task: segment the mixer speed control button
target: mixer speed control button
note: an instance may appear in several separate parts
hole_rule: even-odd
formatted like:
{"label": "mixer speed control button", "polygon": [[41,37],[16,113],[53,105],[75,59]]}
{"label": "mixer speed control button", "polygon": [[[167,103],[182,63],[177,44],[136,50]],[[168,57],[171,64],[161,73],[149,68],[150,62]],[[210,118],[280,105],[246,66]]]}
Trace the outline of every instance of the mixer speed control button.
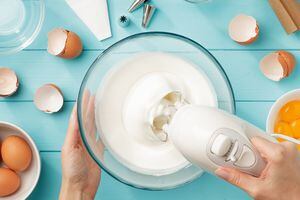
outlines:
{"label": "mixer speed control button", "polygon": [[231,151],[230,152],[228,156],[225,160],[227,162],[232,161],[230,162],[235,162],[237,160],[236,156],[235,156],[239,149],[239,142],[237,141],[235,141],[233,145],[231,146],[233,146]]}
{"label": "mixer speed control button", "polygon": [[256,161],[256,158],[254,153],[247,145],[243,145],[243,147],[242,152],[240,156],[236,162],[233,164],[239,167],[245,168],[250,167],[254,165]]}
{"label": "mixer speed control button", "polygon": [[212,145],[211,148],[211,152],[216,155],[221,157],[226,155],[230,149],[232,143],[231,139],[227,136],[222,134],[219,134],[214,140]]}

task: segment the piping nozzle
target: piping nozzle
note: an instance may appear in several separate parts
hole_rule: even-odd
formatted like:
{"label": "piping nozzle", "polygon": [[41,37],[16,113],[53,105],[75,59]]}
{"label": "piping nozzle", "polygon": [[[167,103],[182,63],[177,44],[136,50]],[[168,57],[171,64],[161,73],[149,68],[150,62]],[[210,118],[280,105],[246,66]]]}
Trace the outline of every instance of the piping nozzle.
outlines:
{"label": "piping nozzle", "polygon": [[151,20],[156,9],[156,7],[153,7],[155,6],[149,4],[145,4],[144,7],[143,11],[143,15],[142,26],[145,28],[147,28]]}
{"label": "piping nozzle", "polygon": [[149,0],[135,0],[130,7],[129,6],[128,12],[130,12],[130,13],[134,11],[140,7]]}
{"label": "piping nozzle", "polygon": [[129,17],[128,17],[124,15],[123,15],[119,17],[118,20],[118,24],[122,27],[127,27],[130,23],[130,21]]}

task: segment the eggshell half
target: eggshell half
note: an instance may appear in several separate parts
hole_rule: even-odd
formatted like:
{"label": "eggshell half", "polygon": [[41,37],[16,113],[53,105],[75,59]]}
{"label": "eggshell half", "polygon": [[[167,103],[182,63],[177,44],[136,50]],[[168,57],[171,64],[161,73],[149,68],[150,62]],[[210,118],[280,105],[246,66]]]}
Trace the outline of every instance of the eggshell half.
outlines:
{"label": "eggshell half", "polygon": [[67,59],[71,59],[76,57],[80,55],[82,51],[82,43],[80,37],[75,33],[71,31],[60,28],[55,28],[57,29],[54,29],[48,33],[48,52],[53,55],[61,57]]}
{"label": "eggshell half", "polygon": [[61,91],[56,85],[52,84],[48,84],[44,85],[37,90],[34,97],[34,102],[37,108],[42,111],[48,113],[53,113],[57,112],[62,108],[64,101],[63,96]]}
{"label": "eggshell half", "polygon": [[293,54],[290,53],[286,51],[280,50],[282,51],[277,51],[277,52],[279,56],[279,62],[283,65],[287,66],[288,68],[288,75],[290,75],[294,69],[296,64],[296,60]]}
{"label": "eggshell half", "polygon": [[58,28],[54,29],[48,33],[48,49],[47,49],[50,54],[57,56],[61,54],[65,49],[67,38],[67,31],[61,28]]}
{"label": "eggshell half", "polygon": [[74,58],[80,55],[82,51],[82,44],[80,39],[78,35],[73,32],[69,31],[67,37],[66,45],[64,53],[59,55],[59,56],[63,58],[70,59]]}
{"label": "eggshell half", "polygon": [[5,168],[1,167],[3,168],[0,168],[0,197],[2,197],[10,195],[14,193],[19,189],[21,182],[19,175],[17,174],[13,171],[9,169]]}
{"label": "eggshell half", "polygon": [[259,27],[257,22],[255,18],[254,17],[243,14],[238,14],[240,15],[235,16],[231,21],[228,28],[229,36],[236,42],[242,45],[245,45],[253,43],[258,37],[259,33]]}
{"label": "eggshell half", "polygon": [[267,55],[261,60],[260,64],[260,68],[262,72],[265,76],[271,80],[275,81],[279,81],[284,78],[289,76],[292,72],[295,66],[296,61],[295,60],[294,56],[290,53],[285,51],[276,51],[278,52],[274,52]]}
{"label": "eggshell half", "polygon": [[7,97],[13,95],[17,90],[19,86],[19,83],[18,78],[15,72],[12,70],[8,68],[0,68],[0,97]]}
{"label": "eggshell half", "polygon": [[279,61],[278,58],[278,54],[274,52],[267,55],[261,60],[260,64],[260,68],[262,72],[265,76],[271,80],[275,81],[279,81],[286,76],[284,75],[287,74],[287,69],[284,67],[282,65]]}

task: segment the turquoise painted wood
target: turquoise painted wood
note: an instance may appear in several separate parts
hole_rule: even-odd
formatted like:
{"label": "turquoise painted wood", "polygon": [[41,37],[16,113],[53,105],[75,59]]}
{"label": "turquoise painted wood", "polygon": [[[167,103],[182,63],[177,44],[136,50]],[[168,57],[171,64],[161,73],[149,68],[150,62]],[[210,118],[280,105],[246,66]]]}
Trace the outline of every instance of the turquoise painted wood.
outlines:
{"label": "turquoise painted wood", "polygon": [[[195,199],[216,200],[224,199],[233,200],[245,200],[250,199],[244,192],[233,186],[209,174],[205,174],[197,180],[183,187],[167,191],[146,191],[129,187],[112,178],[103,172],[101,186],[97,194],[96,199],[103,200],[148,200],[159,199],[165,200],[172,199],[172,200],[176,199],[197,200]],[[39,185],[32,194],[29,199],[44,200],[52,200],[57,199],[59,193],[61,176],[60,159],[60,153],[46,152],[41,153],[42,159],[43,169],[41,178],[39,182]]]}
{"label": "turquoise painted wood", "polygon": [[[112,29],[114,37],[103,42],[97,42],[95,38],[75,15],[63,0],[46,0],[46,17],[44,26],[38,39],[28,48],[33,49],[45,49],[47,41],[45,36],[53,27],[64,27],[74,31],[81,36],[87,49],[103,49],[116,41],[129,35],[143,31],[149,31],[154,30],[175,32],[190,37],[210,49],[275,49],[279,48],[290,49],[298,49],[300,46],[299,39],[300,35],[299,33],[289,36],[285,33],[275,15],[272,11],[266,0],[245,0],[241,1],[233,0],[213,0],[211,3],[195,5],[187,3],[183,0],[152,0],[153,4],[159,9],[149,29],[146,30],[140,27],[141,22],[142,10],[137,11],[132,14],[128,14],[132,21],[132,26],[126,29],[121,28],[117,24],[117,20],[120,15],[127,14],[127,10],[133,0],[108,0]],[[227,34],[227,27],[231,19],[239,13],[243,13],[254,16],[257,20],[260,26],[261,36],[256,43],[248,47],[241,46],[231,41]]]}
{"label": "turquoise painted wood", "polygon": [[[58,198],[61,176],[60,152],[64,139],[69,115],[76,98],[81,81],[85,73],[95,58],[107,47],[120,39],[135,33],[154,30],[161,31],[169,31],[187,36],[198,42],[210,50],[222,65],[232,84],[237,102],[237,115],[264,129],[268,111],[273,103],[279,96],[288,91],[299,87],[300,83],[299,77],[300,73],[299,64],[291,77],[279,83],[275,83],[266,79],[260,72],[258,66],[259,60],[265,55],[273,50],[282,49],[290,50],[300,62],[300,33],[288,36],[284,31],[266,0],[214,0],[210,3],[196,5],[190,4],[182,0],[151,0],[159,8],[148,30],[140,27],[142,10],[128,14],[132,21],[132,25],[126,29],[119,27],[116,20],[120,15],[125,14],[132,0],[108,0],[113,37],[103,42],[97,41],[84,25],[75,15],[63,0],[46,0],[46,18],[41,33],[31,46],[16,55],[0,57],[0,66],[8,66],[14,69],[20,77],[21,86],[17,94],[10,98],[0,99],[0,120],[15,123],[30,133],[40,150],[42,159],[42,173],[39,183],[29,200],[52,200]],[[103,172],[102,182],[96,198],[103,200],[126,200],[155,199],[159,200],[178,199],[194,200],[198,199],[213,200],[232,200],[251,199],[243,191],[211,175],[207,174],[192,183],[180,188],[168,191],[152,192],[132,188],[121,183],[104,173]],[[47,44],[47,32],[56,27],[62,27],[72,30],[81,36],[85,50],[79,58],[72,60],[64,60],[50,55],[46,52]],[[231,41],[227,33],[227,26],[232,17],[240,13],[244,13],[254,16],[258,21],[260,28],[260,36],[257,42],[249,46],[241,46]],[[49,115],[38,111],[33,104],[32,99],[35,90],[43,84],[51,82],[57,84],[63,91],[66,103],[61,113]]]}
{"label": "turquoise painted wood", "polygon": [[[18,93],[12,97],[4,99],[0,99],[0,101],[30,101],[33,97],[34,91],[43,84],[53,82],[61,88],[67,101],[74,101],[77,97],[78,90],[85,73],[95,59],[102,51],[84,51],[81,57],[71,60],[63,60],[60,58],[49,55],[46,51],[42,50],[32,51],[24,51],[12,56],[0,57],[0,66],[9,66],[15,70],[20,77],[21,87]],[[278,83],[266,79],[261,73],[259,67],[259,60],[271,51],[261,51],[211,50],[211,52],[219,61],[223,67],[233,87],[235,96],[237,101],[257,100],[261,101],[268,100],[268,101],[275,100],[285,92],[297,88],[300,84],[300,68],[296,68],[295,72],[288,78]],[[298,60],[300,60],[300,51],[292,51]],[[257,84],[248,84],[253,82]]]}

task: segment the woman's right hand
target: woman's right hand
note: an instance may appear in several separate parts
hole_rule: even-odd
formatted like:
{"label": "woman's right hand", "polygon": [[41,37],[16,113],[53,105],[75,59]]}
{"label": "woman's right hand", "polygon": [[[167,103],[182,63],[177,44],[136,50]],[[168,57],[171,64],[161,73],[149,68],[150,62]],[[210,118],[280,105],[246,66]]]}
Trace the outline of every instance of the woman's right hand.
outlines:
{"label": "woman's right hand", "polygon": [[249,195],[253,197],[257,200],[300,200],[300,154],[294,144],[289,142],[284,142],[276,144],[259,137],[257,137],[252,139],[252,143],[267,162],[267,165],[260,177],[255,177],[234,169],[221,167],[217,169],[215,173],[220,177],[234,185],[235,185],[246,191]]}

